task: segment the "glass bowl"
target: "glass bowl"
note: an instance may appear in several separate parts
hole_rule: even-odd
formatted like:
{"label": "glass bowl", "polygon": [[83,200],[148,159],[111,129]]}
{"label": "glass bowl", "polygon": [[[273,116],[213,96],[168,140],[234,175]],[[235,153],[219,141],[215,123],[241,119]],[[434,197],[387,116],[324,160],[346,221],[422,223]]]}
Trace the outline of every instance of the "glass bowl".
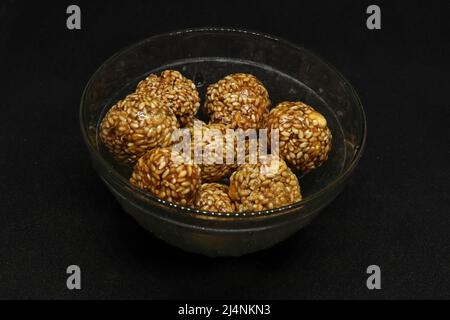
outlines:
{"label": "glass bowl", "polygon": [[[155,36],[133,45],[112,56],[97,70],[88,83],[82,96],[80,114],[81,129],[96,171],[126,211],[147,230],[159,238],[181,249],[210,256],[238,256],[267,248],[285,239],[309,223],[327,205],[337,196],[353,171],[361,155],[366,135],[366,120],[360,100],[348,81],[333,67],[309,51],[279,38],[251,31],[219,28],[204,28],[179,31]],[[241,72],[253,74],[263,82],[269,92],[273,105],[283,101],[302,101],[314,107],[326,117],[333,136],[333,147],[327,162],[311,173],[299,177],[303,196],[302,201],[285,207],[267,211],[228,214],[202,211],[173,204],[162,200],[131,185],[128,181],[132,168],[122,166],[112,159],[98,137],[98,126],[105,112],[118,100],[134,90],[137,82],[151,73],[157,73],[168,68],[177,70],[193,80],[203,98],[207,86],[232,73]]]}

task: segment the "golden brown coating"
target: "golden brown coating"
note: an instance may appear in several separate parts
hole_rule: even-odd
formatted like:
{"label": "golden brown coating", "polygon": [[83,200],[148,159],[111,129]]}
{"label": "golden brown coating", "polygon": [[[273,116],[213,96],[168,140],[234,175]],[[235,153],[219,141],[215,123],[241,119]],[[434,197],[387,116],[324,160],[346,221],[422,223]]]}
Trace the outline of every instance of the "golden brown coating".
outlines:
{"label": "golden brown coating", "polygon": [[331,149],[332,135],[328,127],[325,117],[311,107],[301,102],[282,102],[270,111],[267,121],[267,125],[269,130],[269,136],[271,130],[279,129],[279,139],[280,137],[279,149],[280,155],[293,170],[297,170],[305,173],[319,166],[328,159],[328,155]]}
{"label": "golden brown coating", "polygon": [[257,129],[261,128],[264,116],[268,111],[270,104],[268,92],[261,82],[253,75],[240,73],[227,76],[216,83],[209,86],[206,93],[205,110],[210,117],[212,123],[222,123],[234,129],[238,128],[247,129]]}
{"label": "golden brown coating", "polygon": [[233,203],[228,194],[228,186],[222,184],[216,183],[205,183],[198,189],[195,201],[195,207],[200,210],[218,212],[230,213],[235,211],[235,207]]}
{"label": "golden brown coating", "polygon": [[181,154],[173,151],[172,147],[154,148],[139,159],[134,168],[130,181],[134,185],[144,190],[149,191],[159,198],[176,204],[185,205],[192,205],[198,188],[201,184],[201,168]]}
{"label": "golden brown coating", "polygon": [[230,179],[229,196],[235,203],[237,211],[242,212],[246,212],[259,211],[273,209],[288,205],[300,201],[302,197],[299,183],[297,178],[282,159],[272,155],[268,155],[255,164],[243,164],[232,175]]}
{"label": "golden brown coating", "polygon": [[147,151],[157,146],[167,146],[171,144],[172,133],[177,129],[178,125],[176,117],[170,109],[163,106],[160,100],[156,99],[151,99],[139,94],[130,94],[124,99],[116,103],[107,113],[103,119],[100,128],[100,136],[102,141],[117,160],[124,163],[133,164]]}
{"label": "golden brown coating", "polygon": [[181,127],[192,117],[196,114],[200,105],[200,100],[198,92],[194,83],[189,79],[183,76],[180,72],[173,70],[164,70],[159,77],[155,74],[151,74],[137,85],[136,92],[143,94],[151,98],[158,98],[175,113]]}

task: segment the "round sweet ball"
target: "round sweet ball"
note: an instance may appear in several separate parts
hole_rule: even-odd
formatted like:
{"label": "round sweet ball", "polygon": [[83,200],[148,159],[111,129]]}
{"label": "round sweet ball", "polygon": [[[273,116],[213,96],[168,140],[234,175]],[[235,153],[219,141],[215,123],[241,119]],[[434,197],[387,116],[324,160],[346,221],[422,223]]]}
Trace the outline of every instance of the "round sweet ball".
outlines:
{"label": "round sweet ball", "polygon": [[[221,179],[229,177],[235,169],[234,161],[235,149],[234,135],[227,140],[227,127],[222,124],[209,124],[203,125],[201,122],[190,128],[191,136],[191,144],[192,156],[200,166],[202,181],[209,182],[219,181]],[[229,155],[234,156],[227,163],[227,156]]]}
{"label": "round sweet ball", "polygon": [[134,185],[146,191],[150,192],[159,198],[180,205],[192,205],[198,188],[201,184],[201,169],[189,159],[184,157],[183,154],[174,151],[172,147],[166,147],[164,148],[154,148],[139,159],[134,168],[130,181]]}
{"label": "round sweet ball", "polygon": [[[260,154],[262,154],[260,150],[260,141],[256,135],[250,135],[252,136],[245,137],[240,139],[236,138],[235,147],[236,156],[235,157],[235,169],[241,165],[247,163],[256,162]],[[266,149],[263,155],[270,151]]]}
{"label": "round sweet ball", "polygon": [[235,211],[235,207],[233,203],[228,194],[228,186],[222,184],[216,183],[205,183],[198,189],[197,194],[195,200],[195,207],[200,210],[208,211],[229,213]]}
{"label": "round sweet ball", "polygon": [[159,77],[158,75],[152,74],[137,84],[136,92],[143,94],[148,97],[153,98],[158,98],[174,112],[181,126],[196,114],[200,105],[200,101],[199,94],[194,83],[189,79],[183,76],[180,72],[173,70],[164,70]]}
{"label": "round sweet ball", "polygon": [[147,151],[157,146],[167,146],[171,144],[172,134],[178,127],[177,119],[171,110],[165,107],[159,99],[151,99],[145,96],[138,94],[130,94],[124,99],[116,103],[107,113],[103,119],[100,126],[100,137],[102,141],[115,158],[121,162],[127,164],[133,164]]}
{"label": "round sweet ball", "polygon": [[206,93],[205,110],[213,123],[222,123],[234,129],[239,128],[244,130],[249,129],[258,129],[262,127],[263,123],[264,114],[268,112],[270,104],[269,94],[264,86],[254,75],[239,73],[227,76],[216,83],[209,86]]}
{"label": "round sweet ball", "polygon": [[242,212],[248,212],[268,210],[285,206],[302,200],[300,186],[297,178],[282,159],[273,155],[261,156],[260,159],[256,164],[247,163],[240,166],[232,175],[230,179],[229,196],[235,203],[237,211]]}
{"label": "round sweet ball", "polygon": [[330,130],[327,126],[327,122],[324,116],[305,103],[299,102],[282,102],[269,112],[267,122],[267,126],[270,134],[271,130],[279,129],[279,149],[280,157],[285,160],[290,167],[294,170],[306,173],[318,167],[327,160],[332,144],[332,135]]}

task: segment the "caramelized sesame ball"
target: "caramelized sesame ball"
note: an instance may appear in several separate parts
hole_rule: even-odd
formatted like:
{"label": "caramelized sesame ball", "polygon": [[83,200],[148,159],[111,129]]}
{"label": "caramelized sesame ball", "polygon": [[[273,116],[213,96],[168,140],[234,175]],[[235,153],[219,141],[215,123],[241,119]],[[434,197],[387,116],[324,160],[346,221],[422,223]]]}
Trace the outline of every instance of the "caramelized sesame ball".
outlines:
{"label": "caramelized sesame ball", "polygon": [[151,98],[158,98],[174,112],[181,127],[192,117],[196,114],[200,105],[200,100],[198,92],[194,83],[189,79],[183,76],[180,72],[172,70],[164,70],[159,77],[158,75],[152,74],[137,84],[136,92],[143,94]]}
{"label": "caramelized sesame ball", "polygon": [[195,200],[195,207],[200,210],[218,212],[222,212],[229,213],[235,211],[235,207],[233,203],[228,194],[228,186],[222,184],[216,183],[205,183],[198,189],[197,194]]}
{"label": "caramelized sesame ball", "polygon": [[328,159],[328,155],[331,149],[332,137],[331,132],[327,126],[327,122],[324,116],[306,104],[301,102],[282,102],[269,112],[267,123],[270,136],[270,130],[279,129],[279,135],[280,141],[279,145],[280,157],[294,170],[305,173],[318,167]]}
{"label": "caramelized sesame ball", "polygon": [[151,99],[139,94],[130,94],[124,99],[116,103],[107,113],[103,119],[100,128],[100,137],[104,144],[117,160],[123,163],[132,164],[147,151],[157,146],[167,146],[171,144],[171,138],[172,134],[178,127],[177,119],[171,110],[163,105],[159,99]]}
{"label": "caramelized sesame ball", "polygon": [[242,212],[246,212],[259,211],[273,209],[288,205],[300,201],[302,197],[297,177],[292,172],[283,160],[273,155],[267,155],[255,164],[243,164],[232,175],[230,179],[229,196],[235,203],[237,211]]}
{"label": "caramelized sesame ball", "polygon": [[268,110],[270,103],[268,92],[261,82],[253,75],[240,73],[227,76],[216,83],[209,86],[206,93],[205,110],[210,117],[212,123],[221,123],[226,125],[233,129],[237,128],[248,129],[252,128],[257,129],[261,128],[264,115]]}
{"label": "caramelized sesame ball", "polygon": [[[254,154],[255,158],[258,156],[259,147],[257,135],[243,136],[241,140],[238,139],[235,131],[224,125],[219,123],[215,123],[205,124],[202,120],[195,119],[195,121],[187,124],[184,128],[189,129],[191,137],[192,158],[197,153],[199,158],[202,162],[200,166],[202,169],[202,180],[208,182],[218,181],[229,177],[237,168],[241,164],[248,161],[250,150]],[[220,132],[222,139],[220,143],[216,136]],[[211,150],[210,155],[205,151]]]}
{"label": "caramelized sesame ball", "polygon": [[164,148],[154,148],[139,159],[134,168],[130,181],[134,185],[144,190],[152,193],[159,198],[176,204],[185,205],[192,205],[196,193],[198,188],[201,184],[201,169],[190,160],[186,158],[180,153],[174,152],[172,147],[166,147]]}
{"label": "caramelized sesame ball", "polygon": [[235,169],[234,162],[227,164],[227,154],[231,154],[234,155],[235,149],[234,136],[230,144],[227,143],[227,127],[222,124],[214,124],[202,125],[201,122],[196,126],[191,128],[191,138],[192,156],[195,157],[195,153],[199,154],[198,158],[201,162],[199,165],[202,169],[201,173],[202,181],[210,182],[217,181],[230,176]]}

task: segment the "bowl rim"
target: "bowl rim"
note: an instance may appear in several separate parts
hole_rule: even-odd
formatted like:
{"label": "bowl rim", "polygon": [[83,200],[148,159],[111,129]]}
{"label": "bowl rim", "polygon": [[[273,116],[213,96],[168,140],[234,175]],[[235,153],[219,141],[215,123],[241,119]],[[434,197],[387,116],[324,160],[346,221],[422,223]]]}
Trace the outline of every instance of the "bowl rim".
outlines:
{"label": "bowl rim", "polygon": [[[111,56],[100,65],[91,76],[83,90],[81,98],[79,114],[81,131],[84,140],[90,152],[108,171],[121,186],[131,189],[142,197],[165,207],[178,209],[180,212],[202,218],[216,218],[225,219],[232,218],[232,221],[237,218],[241,219],[259,217],[263,218],[278,217],[284,213],[289,213],[312,202],[345,180],[351,173],[357,165],[362,155],[366,143],[367,133],[367,122],[366,117],[362,103],[356,91],[347,79],[329,62],[310,50],[285,39],[261,32],[249,30],[241,28],[223,27],[200,27],[196,28],[187,28],[155,35],[134,43],[121,49]],[[298,202],[278,208],[261,211],[225,213],[201,210],[190,207],[175,204],[161,199],[134,186],[118,172],[114,169],[110,163],[99,153],[97,148],[91,144],[87,132],[84,127],[85,120],[83,112],[87,93],[98,73],[109,63],[117,57],[130,51],[146,43],[160,38],[183,34],[196,33],[201,33],[203,32],[232,33],[249,35],[266,38],[280,43],[298,50],[302,50],[315,57],[333,71],[341,80],[348,90],[358,107],[359,114],[362,120],[361,124],[362,134],[359,143],[356,147],[355,155],[348,166],[334,180],[318,191],[310,195]]]}

